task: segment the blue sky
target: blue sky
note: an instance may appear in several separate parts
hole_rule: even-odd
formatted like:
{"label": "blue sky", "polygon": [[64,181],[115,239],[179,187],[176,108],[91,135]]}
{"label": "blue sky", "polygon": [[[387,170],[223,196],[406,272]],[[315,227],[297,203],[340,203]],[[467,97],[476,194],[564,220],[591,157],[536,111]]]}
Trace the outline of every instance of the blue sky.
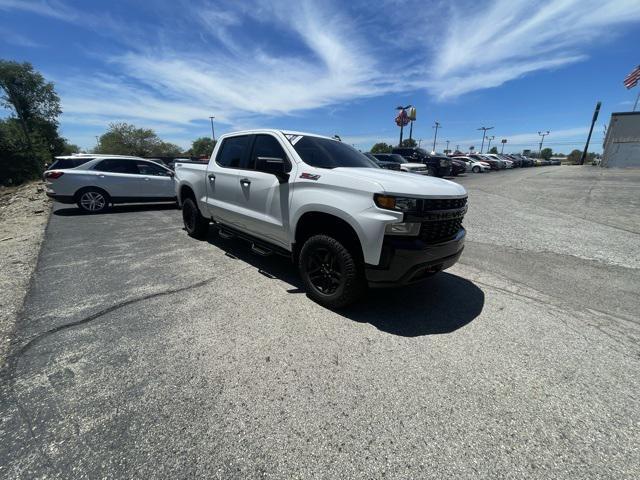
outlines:
{"label": "blue sky", "polygon": [[640,0],[572,0],[412,1],[252,0],[236,1],[0,0],[0,58],[28,61],[55,83],[64,111],[61,121],[62,134],[84,148],[91,148],[110,122],[125,121],[154,129],[163,139],[187,147],[195,137],[210,135],[209,115],[215,115],[216,135],[243,128],[270,127],[339,135],[346,141],[366,150],[376,141],[397,142],[399,130],[394,123],[395,105],[412,103],[418,110],[413,137],[432,147],[434,121],[440,121],[437,150],[444,150],[446,139],[463,149],[480,144],[479,126],[494,126],[491,135],[509,140],[505,152],[537,147],[539,129],[552,131],[544,142],[559,152],[583,146],[594,105],[600,99],[604,105],[594,135],[593,150],[600,150],[603,128],[611,112],[630,110],[639,88],[627,91],[621,80],[640,62]]}

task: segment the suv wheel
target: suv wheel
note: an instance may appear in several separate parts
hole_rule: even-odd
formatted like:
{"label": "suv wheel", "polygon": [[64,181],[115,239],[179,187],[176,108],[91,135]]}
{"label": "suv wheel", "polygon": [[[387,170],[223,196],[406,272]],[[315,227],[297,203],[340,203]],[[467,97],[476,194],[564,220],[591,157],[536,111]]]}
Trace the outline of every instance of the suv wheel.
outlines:
{"label": "suv wheel", "polygon": [[434,177],[436,176],[436,172],[434,168],[432,167],[428,167],[428,175]]}
{"label": "suv wheel", "polygon": [[475,173],[480,173],[480,167],[476,166],[474,166],[472,170]]}
{"label": "suv wheel", "polygon": [[365,283],[362,266],[350,250],[337,240],[329,236],[320,234],[313,236],[306,240],[300,251],[298,267],[308,295],[319,304],[331,308],[340,308],[355,302],[365,290]]}
{"label": "suv wheel", "polygon": [[189,198],[184,201],[182,211],[183,220],[185,229],[192,238],[202,239],[206,238],[208,232],[209,222],[206,218],[202,216],[194,200]]}
{"label": "suv wheel", "polygon": [[104,211],[108,208],[110,199],[104,191],[96,189],[86,189],[77,198],[77,204],[80,209],[88,213],[99,213]]}

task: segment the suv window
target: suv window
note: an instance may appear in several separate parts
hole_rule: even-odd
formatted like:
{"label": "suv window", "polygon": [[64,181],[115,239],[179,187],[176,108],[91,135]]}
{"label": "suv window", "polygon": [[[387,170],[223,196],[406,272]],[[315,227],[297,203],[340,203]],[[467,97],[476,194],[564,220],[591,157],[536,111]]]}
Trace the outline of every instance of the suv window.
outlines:
{"label": "suv window", "polygon": [[250,137],[248,135],[226,138],[221,145],[221,149],[216,158],[216,163],[222,167],[233,168],[243,168],[249,145],[249,141]]}
{"label": "suv window", "polygon": [[138,170],[141,175],[156,176],[169,176],[169,171],[166,169],[160,166],[150,162],[145,162],[139,161],[135,163],[138,169]]}
{"label": "suv window", "polygon": [[354,148],[336,140],[310,136],[303,136],[300,140],[295,143],[294,147],[297,152],[305,163],[311,166],[319,168],[355,167],[364,168],[379,168],[376,164],[365,155]]}
{"label": "suv window", "polygon": [[94,168],[96,170],[106,172],[116,173],[135,174],[139,174],[138,168],[135,160],[117,159],[105,159],[97,164]]}
{"label": "suv window", "polygon": [[77,167],[94,159],[91,157],[81,157],[83,158],[61,159],[56,159],[52,165],[47,169],[68,169]]}
{"label": "suv window", "polygon": [[274,137],[270,135],[256,135],[255,143],[254,143],[252,155],[247,168],[254,169],[256,164],[256,159],[259,157],[281,158],[287,161],[287,156],[279,141]]}

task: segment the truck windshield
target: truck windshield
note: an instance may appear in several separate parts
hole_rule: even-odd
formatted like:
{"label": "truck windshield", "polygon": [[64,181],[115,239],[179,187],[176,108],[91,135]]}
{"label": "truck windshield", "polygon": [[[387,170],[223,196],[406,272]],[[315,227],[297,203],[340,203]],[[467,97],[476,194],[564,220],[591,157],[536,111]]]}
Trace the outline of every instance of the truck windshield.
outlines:
{"label": "truck windshield", "polygon": [[307,136],[303,136],[294,144],[294,148],[298,154],[306,164],[314,167],[331,169],[340,167],[371,168],[380,168],[375,163],[362,153],[358,151],[354,148],[339,141],[319,137]]}

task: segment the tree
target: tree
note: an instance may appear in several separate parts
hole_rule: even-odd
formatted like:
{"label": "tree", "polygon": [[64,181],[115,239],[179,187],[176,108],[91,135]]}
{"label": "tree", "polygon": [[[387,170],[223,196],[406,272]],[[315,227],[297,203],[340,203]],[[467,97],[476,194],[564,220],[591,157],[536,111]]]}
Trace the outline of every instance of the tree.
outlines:
{"label": "tree", "polygon": [[392,146],[387,144],[387,143],[382,142],[378,142],[372,146],[370,152],[373,153],[391,153],[392,149]]}
{"label": "tree", "polygon": [[182,149],[178,146],[174,144],[162,141],[152,129],[138,128],[131,124],[121,122],[117,123],[111,123],[108,130],[99,139],[98,144],[94,150],[94,153],[100,153],[139,156],[162,156],[173,157],[178,156],[182,153]]}
{"label": "tree", "polygon": [[580,159],[581,159],[582,153],[579,149],[573,149],[567,157],[567,161],[574,165],[579,163]]}
{"label": "tree", "polygon": [[63,139],[64,145],[63,143],[63,148],[61,154],[62,155],[70,155],[74,153],[79,153],[81,152],[81,148],[77,145],[70,143],[69,143],[67,139]]}
{"label": "tree", "polygon": [[544,158],[545,160],[549,160],[551,157],[553,153],[551,148],[544,148],[540,153],[541,158]]}
{"label": "tree", "polygon": [[412,138],[406,138],[408,139],[404,139],[402,143],[402,147],[409,148],[413,148],[417,146],[417,142]]}
{"label": "tree", "polygon": [[210,157],[217,142],[209,137],[200,137],[192,142],[192,146],[190,150],[190,155],[197,157]]}
{"label": "tree", "polygon": [[41,74],[35,70],[31,64],[0,60],[0,106],[9,111],[8,119],[2,120],[2,150],[0,183],[17,183],[39,176],[45,164],[51,161],[54,155],[60,154],[64,147],[64,140],[58,135],[58,117],[61,112],[60,101],[51,82],[47,82]]}
{"label": "tree", "polygon": [[493,154],[498,154],[498,150],[495,146],[491,148],[488,153]]}

